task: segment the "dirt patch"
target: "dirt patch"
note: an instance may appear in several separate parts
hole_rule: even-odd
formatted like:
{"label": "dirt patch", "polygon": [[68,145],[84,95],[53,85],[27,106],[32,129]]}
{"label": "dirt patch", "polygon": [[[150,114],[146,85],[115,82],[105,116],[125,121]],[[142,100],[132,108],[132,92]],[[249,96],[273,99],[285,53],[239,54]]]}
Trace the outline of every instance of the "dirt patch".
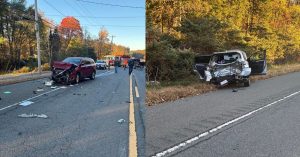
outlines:
{"label": "dirt patch", "polygon": [[216,90],[216,88],[215,86],[211,84],[201,83],[193,83],[195,84],[185,85],[186,86],[180,85],[165,87],[160,87],[148,88],[146,94],[146,104],[149,106],[165,102],[172,101],[182,98],[190,96],[200,95],[201,94]]}
{"label": "dirt patch", "polygon": [[[150,106],[156,105],[165,102],[174,101],[185,97],[194,96],[213,91],[217,90],[217,88],[215,85],[204,83],[197,81],[195,81],[195,82],[188,85],[184,85],[162,86],[158,85],[147,87],[146,96],[146,103],[149,107]],[[283,75],[289,73],[295,72],[299,72],[300,70],[300,64],[287,64],[285,65],[278,65],[270,67],[268,71],[267,75],[261,75],[251,76],[251,81],[262,80],[264,80],[273,77]]]}

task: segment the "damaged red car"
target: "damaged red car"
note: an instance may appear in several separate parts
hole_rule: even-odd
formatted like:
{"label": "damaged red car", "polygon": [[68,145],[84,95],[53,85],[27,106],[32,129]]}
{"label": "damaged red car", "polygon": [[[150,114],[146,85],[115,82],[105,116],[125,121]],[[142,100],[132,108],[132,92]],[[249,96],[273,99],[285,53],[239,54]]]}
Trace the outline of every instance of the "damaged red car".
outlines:
{"label": "damaged red car", "polygon": [[89,79],[93,80],[95,79],[96,71],[96,65],[93,59],[85,57],[69,57],[61,61],[56,61],[53,63],[52,72],[52,80],[58,83],[64,83],[68,84],[73,83],[79,83],[81,79],[87,78],[91,78]]}

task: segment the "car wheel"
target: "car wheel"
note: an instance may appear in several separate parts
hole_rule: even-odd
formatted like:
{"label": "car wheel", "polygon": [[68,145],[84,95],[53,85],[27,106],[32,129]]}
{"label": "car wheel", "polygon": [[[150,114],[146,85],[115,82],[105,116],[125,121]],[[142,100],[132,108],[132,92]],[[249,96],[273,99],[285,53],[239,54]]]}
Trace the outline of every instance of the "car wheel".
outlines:
{"label": "car wheel", "polygon": [[250,79],[249,78],[245,80],[244,83],[244,87],[249,87],[250,85]]}
{"label": "car wheel", "polygon": [[96,74],[94,70],[90,77],[91,80],[94,80],[95,78],[95,76]]}
{"label": "car wheel", "polygon": [[76,75],[75,82],[77,85],[80,81],[80,74],[78,73]]}

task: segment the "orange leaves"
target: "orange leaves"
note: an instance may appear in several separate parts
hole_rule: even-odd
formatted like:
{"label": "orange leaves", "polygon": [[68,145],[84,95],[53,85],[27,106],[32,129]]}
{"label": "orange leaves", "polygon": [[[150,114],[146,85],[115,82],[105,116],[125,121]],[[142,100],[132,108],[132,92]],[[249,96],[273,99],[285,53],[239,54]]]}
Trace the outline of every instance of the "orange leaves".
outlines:
{"label": "orange leaves", "polygon": [[64,18],[61,22],[60,26],[61,28],[65,28],[75,30],[81,30],[80,24],[78,20],[71,16],[68,16]]}
{"label": "orange leaves", "polygon": [[72,39],[70,38],[77,36],[82,36],[82,30],[80,24],[80,22],[75,18],[71,16],[68,16],[63,19],[62,19],[61,23],[59,27],[59,31],[62,33],[64,38]]}

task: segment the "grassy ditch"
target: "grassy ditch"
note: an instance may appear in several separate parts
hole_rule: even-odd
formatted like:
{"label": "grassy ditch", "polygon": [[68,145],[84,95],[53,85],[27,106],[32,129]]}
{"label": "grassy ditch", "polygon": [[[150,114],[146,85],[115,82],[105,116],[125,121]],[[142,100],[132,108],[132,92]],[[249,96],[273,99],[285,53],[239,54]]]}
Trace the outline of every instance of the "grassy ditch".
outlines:
{"label": "grassy ditch", "polygon": [[[159,84],[151,85],[147,84],[146,99],[146,103],[149,107],[150,106],[156,105],[161,103],[166,102],[172,101],[186,97],[199,95],[205,93],[217,90],[216,86],[202,82],[195,77],[184,80],[172,82],[167,83],[165,82]],[[296,64],[274,65],[269,67],[267,75],[262,75],[252,76],[250,81],[263,80],[273,77],[283,75],[289,73],[296,72],[300,71],[300,64],[298,63]]]}

